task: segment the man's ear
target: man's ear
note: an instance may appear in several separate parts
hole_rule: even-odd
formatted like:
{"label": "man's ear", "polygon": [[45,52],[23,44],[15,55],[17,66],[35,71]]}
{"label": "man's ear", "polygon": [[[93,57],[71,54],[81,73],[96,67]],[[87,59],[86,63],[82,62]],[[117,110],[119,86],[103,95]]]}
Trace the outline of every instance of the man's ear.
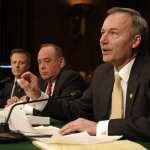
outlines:
{"label": "man's ear", "polygon": [[134,36],[132,46],[133,49],[137,48],[140,44],[142,39],[141,35],[138,34]]}
{"label": "man's ear", "polygon": [[65,65],[65,60],[62,56],[60,59],[60,66],[62,69]]}

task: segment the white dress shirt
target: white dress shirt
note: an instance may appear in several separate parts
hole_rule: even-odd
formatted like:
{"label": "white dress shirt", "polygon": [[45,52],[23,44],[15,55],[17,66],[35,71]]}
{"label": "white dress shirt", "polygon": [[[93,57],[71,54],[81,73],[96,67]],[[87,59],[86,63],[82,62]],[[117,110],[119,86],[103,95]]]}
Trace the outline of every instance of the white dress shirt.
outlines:
{"label": "white dress shirt", "polygon": [[11,93],[11,96],[9,97],[13,97],[15,89],[16,83],[17,83],[17,79],[15,77],[14,81]]}
{"label": "white dress shirt", "polygon": [[[33,114],[33,109],[35,109],[41,111],[43,110],[48,102],[49,101],[44,101],[40,102],[28,104],[25,105],[25,110],[26,114],[31,115]],[[35,100],[45,99],[49,97],[46,93],[47,89],[47,87],[45,92],[42,92],[41,90],[41,96],[37,99]],[[51,96],[52,96],[54,89],[56,81],[54,80],[52,83]]]}
{"label": "white dress shirt", "polygon": [[[124,118],[125,116],[126,100],[126,95],[127,91],[128,81],[131,69],[135,60],[135,58],[133,59],[127,64],[119,71],[119,76],[120,76],[122,80],[121,79],[121,84],[123,95],[123,100],[124,108],[123,106],[124,110]],[[105,121],[100,121],[97,123],[96,136],[107,135],[108,135],[108,128],[109,120],[103,120]]]}

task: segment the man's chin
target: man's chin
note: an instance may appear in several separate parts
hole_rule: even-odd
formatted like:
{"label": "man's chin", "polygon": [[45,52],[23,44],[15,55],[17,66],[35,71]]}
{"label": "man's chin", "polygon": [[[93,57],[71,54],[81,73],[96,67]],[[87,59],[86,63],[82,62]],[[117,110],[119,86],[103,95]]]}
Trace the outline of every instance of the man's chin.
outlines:
{"label": "man's chin", "polygon": [[103,62],[111,62],[113,60],[111,58],[107,57],[103,57]]}
{"label": "man's chin", "polygon": [[13,75],[16,77],[14,78],[20,78],[22,76],[20,75],[15,75],[17,74]]}
{"label": "man's chin", "polygon": [[49,78],[49,76],[43,76],[42,74],[41,78],[44,80],[48,80]]}

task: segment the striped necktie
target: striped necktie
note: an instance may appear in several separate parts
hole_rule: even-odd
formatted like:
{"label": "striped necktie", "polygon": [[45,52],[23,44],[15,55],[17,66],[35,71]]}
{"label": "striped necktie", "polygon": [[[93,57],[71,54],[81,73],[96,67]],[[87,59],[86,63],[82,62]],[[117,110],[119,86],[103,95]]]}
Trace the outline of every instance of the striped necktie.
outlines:
{"label": "striped necktie", "polygon": [[49,80],[47,86],[46,90],[46,94],[50,96],[51,96],[52,86],[52,84]]}

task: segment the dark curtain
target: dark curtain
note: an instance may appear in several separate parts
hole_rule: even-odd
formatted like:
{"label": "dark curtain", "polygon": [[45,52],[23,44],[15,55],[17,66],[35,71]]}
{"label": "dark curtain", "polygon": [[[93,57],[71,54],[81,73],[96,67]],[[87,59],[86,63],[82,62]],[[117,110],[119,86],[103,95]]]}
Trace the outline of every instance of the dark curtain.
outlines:
{"label": "dark curtain", "polygon": [[[32,69],[38,72],[37,66],[33,64],[35,64],[39,45],[45,42],[52,42],[62,46],[68,63],[72,68],[78,70],[93,71],[98,64],[102,63],[100,47],[99,46],[100,28],[102,24],[103,20],[105,16],[105,11],[109,8],[113,6],[131,7],[139,10],[146,19],[150,24],[150,15],[149,11],[150,7],[150,1],[148,0],[140,1],[142,0],[104,0],[106,1],[95,0],[96,4],[94,5],[82,5],[70,6],[65,2],[68,0],[0,0],[0,63],[9,63],[9,53],[11,49],[19,47],[24,48],[30,51],[33,57]],[[145,48],[148,54],[150,50],[149,41]]]}
{"label": "dark curtain", "polygon": [[2,63],[4,64],[9,62],[9,53],[12,48],[28,48],[30,43],[30,31],[29,33],[30,27],[29,29],[30,21],[30,13],[31,9],[30,11],[31,4],[30,6],[30,1],[26,0],[0,0],[0,16],[1,14],[0,21],[0,63]]}

